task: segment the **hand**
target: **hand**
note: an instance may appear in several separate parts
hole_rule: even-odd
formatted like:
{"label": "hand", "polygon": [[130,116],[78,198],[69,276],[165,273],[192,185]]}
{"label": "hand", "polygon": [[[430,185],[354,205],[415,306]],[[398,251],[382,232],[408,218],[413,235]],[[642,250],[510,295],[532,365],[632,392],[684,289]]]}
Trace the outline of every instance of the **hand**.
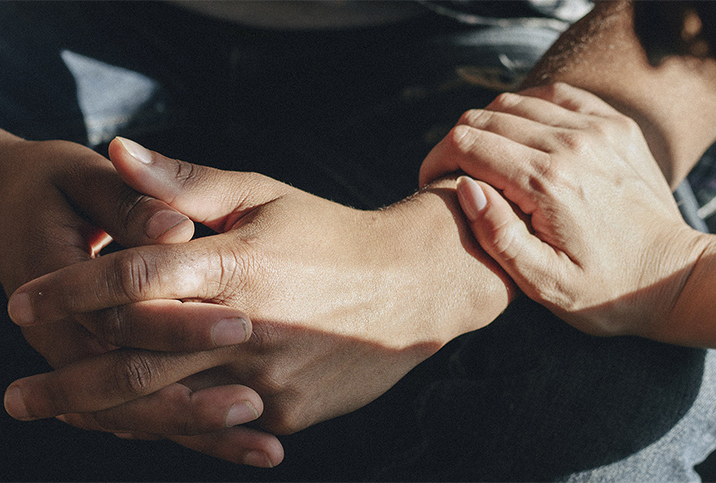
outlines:
{"label": "hand", "polygon": [[[124,246],[187,241],[193,235],[193,225],[189,219],[163,202],[140,194],[125,185],[107,159],[80,145],[61,141],[29,142],[0,131],[0,205],[4,207],[0,220],[0,282],[8,295],[25,282],[68,265],[93,258],[113,237]],[[26,328],[24,333],[28,341],[55,367],[107,350],[108,346],[86,331],[76,322],[68,320],[38,328]]]}
{"label": "hand", "polygon": [[[275,434],[290,433],[365,405],[391,387],[404,374],[457,335],[487,325],[506,307],[510,294],[504,275],[470,238],[454,197],[454,181],[446,180],[401,203],[378,212],[362,212],[324,200],[256,174],[224,172],[165,158],[126,140],[112,142],[109,155],[123,178],[134,188],[162,200],[220,233],[181,245],[149,246],[115,253],[41,277],[17,290],[10,299],[10,312],[16,322],[24,326],[62,319],[72,314],[104,311],[112,317],[144,301],[191,300],[239,308],[253,320],[252,338],[244,345],[175,356],[146,353],[132,359],[118,351],[53,372],[14,382],[10,390],[19,390],[26,412],[24,420],[72,412],[93,412],[104,428],[136,430],[132,427],[118,428],[123,416],[141,414],[144,396],[202,370],[185,383],[196,388],[239,383],[256,389],[266,405],[259,424]],[[131,333],[135,318],[106,321]]]}
{"label": "hand", "polygon": [[[4,206],[0,220],[0,281],[8,294],[27,281],[60,268],[93,258],[113,238],[125,246],[187,242],[193,235],[193,222],[166,203],[136,192],[124,183],[108,160],[83,146],[63,141],[28,142],[0,131],[0,205]],[[177,304],[159,307],[150,303],[135,309],[148,324],[135,324],[132,332],[116,331],[102,325],[100,317],[79,314],[39,326],[23,328],[25,338],[56,368],[115,349],[115,345],[139,347],[156,350],[194,350],[234,344],[247,339],[251,329],[249,319],[234,308],[206,304]],[[262,403],[255,391],[236,385],[195,392],[177,383],[154,396],[152,409],[144,417],[160,413],[166,425],[180,426],[174,433],[197,433],[216,430],[255,419],[262,409]],[[187,440],[187,445],[214,453],[219,441],[229,441],[235,450],[229,455],[234,460],[266,466],[266,453],[276,462],[282,458],[282,450],[274,437],[242,428],[233,428],[220,434],[207,435]],[[155,428],[151,425],[142,425],[139,420],[134,427],[145,433]],[[87,329],[102,330],[100,339]],[[75,418],[66,421],[87,426]],[[130,358],[133,351],[121,351]]]}
{"label": "hand", "polygon": [[448,137],[431,152],[421,168],[421,183],[459,169],[481,180],[461,179],[458,184],[459,197],[477,240],[528,295],[577,328],[595,335],[633,334],[654,337],[661,329],[701,249],[697,233],[685,226],[668,187],[636,124],[590,93],[561,83],[550,87],[532,88],[518,95],[504,93],[484,110],[467,112]]}

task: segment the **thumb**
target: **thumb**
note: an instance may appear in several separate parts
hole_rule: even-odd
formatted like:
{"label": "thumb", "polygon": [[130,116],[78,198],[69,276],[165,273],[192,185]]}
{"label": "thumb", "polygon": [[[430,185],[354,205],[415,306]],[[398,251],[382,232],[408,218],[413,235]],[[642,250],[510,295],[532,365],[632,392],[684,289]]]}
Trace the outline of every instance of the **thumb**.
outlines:
{"label": "thumb", "polygon": [[124,138],[117,137],[110,143],[109,150],[110,159],[124,181],[133,188],[138,191],[161,200],[198,222],[202,223],[219,232],[225,231],[250,210],[274,200],[287,192],[287,185],[256,173],[225,171],[169,158],[147,149],[135,142]]}
{"label": "thumb", "polygon": [[529,232],[526,222],[521,219],[504,197],[488,184],[476,181],[468,176],[461,176],[457,181],[457,191],[459,202],[468,220],[472,231],[481,246],[508,274],[526,295],[532,298],[537,295],[537,284],[551,277],[550,267],[554,269],[556,256],[553,248]]}

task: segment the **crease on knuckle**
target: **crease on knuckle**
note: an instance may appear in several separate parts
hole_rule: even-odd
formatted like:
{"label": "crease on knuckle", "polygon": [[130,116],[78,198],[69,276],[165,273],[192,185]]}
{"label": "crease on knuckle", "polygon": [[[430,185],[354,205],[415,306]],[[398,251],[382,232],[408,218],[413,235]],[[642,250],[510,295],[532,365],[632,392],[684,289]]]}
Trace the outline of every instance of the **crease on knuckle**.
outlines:
{"label": "crease on knuckle", "polygon": [[176,172],[175,175],[176,180],[180,183],[181,188],[187,187],[192,180],[196,177],[197,173],[197,166],[191,163],[185,162],[174,158]]}
{"label": "crease on knuckle", "polygon": [[210,291],[216,294],[216,298],[223,302],[232,299],[237,293],[248,293],[250,281],[254,279],[260,265],[256,255],[256,250],[251,249],[243,243],[233,245],[229,250],[218,250],[213,253],[217,261],[213,263],[219,271],[219,277],[215,278],[217,286]]}
{"label": "crease on knuckle", "polygon": [[154,200],[154,198],[138,193],[128,187],[119,201],[117,208],[118,212],[116,218],[122,221],[122,226],[128,227],[133,225],[132,220],[138,217],[142,211],[142,208],[149,202]]}
{"label": "crease on knuckle", "polygon": [[[553,134],[558,146],[564,147],[578,155],[582,154],[588,151],[589,141],[589,136],[584,131],[561,129]],[[600,127],[598,132],[602,132]]]}
{"label": "crease on knuckle", "polygon": [[545,153],[537,153],[537,155],[533,156],[529,163],[531,170],[529,174],[529,186],[532,191],[540,195],[551,194],[557,185],[564,181],[564,175],[555,164],[552,156]]}
{"label": "crease on knuckle", "polygon": [[450,132],[446,138],[451,152],[452,151],[458,156],[462,156],[469,155],[475,144],[478,143],[482,133],[477,129],[463,124],[454,127]]}
{"label": "crease on knuckle", "polygon": [[501,259],[510,262],[516,258],[517,254],[515,248],[515,236],[513,226],[510,222],[503,220],[500,224],[494,227],[491,231],[489,237],[488,242],[497,256]]}
{"label": "crease on knuckle", "polygon": [[559,271],[551,275],[542,274],[539,278],[539,282],[533,285],[531,298],[542,305],[557,307],[561,310],[570,313],[579,309],[578,302],[579,298],[571,289],[570,284],[563,279],[564,274]]}
{"label": "crease on knuckle", "polygon": [[135,302],[141,300],[142,295],[148,290],[151,285],[151,281],[153,270],[152,265],[146,257],[141,253],[137,251],[127,251],[120,254],[114,261],[115,267],[115,271],[118,275],[118,288],[130,301]]}
{"label": "crease on knuckle", "polygon": [[115,363],[114,368],[113,381],[119,394],[139,397],[149,392],[154,384],[156,373],[160,370],[156,366],[156,361],[146,352],[133,351],[125,352]]}

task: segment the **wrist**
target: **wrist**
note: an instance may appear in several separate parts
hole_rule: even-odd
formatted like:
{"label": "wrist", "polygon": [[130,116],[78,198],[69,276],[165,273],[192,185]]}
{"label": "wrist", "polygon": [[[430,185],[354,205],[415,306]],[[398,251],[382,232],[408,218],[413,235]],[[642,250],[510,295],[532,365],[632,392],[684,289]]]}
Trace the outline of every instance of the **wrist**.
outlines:
{"label": "wrist", "polygon": [[444,178],[433,183],[411,197],[384,210],[391,231],[398,234],[398,260],[402,260],[404,273],[416,278],[414,284],[421,289],[413,294],[416,303],[422,304],[427,320],[426,330],[442,345],[460,335],[483,327],[493,321],[507,306],[517,293],[516,286],[495,261],[486,255],[474,238],[457,200],[454,178]]}
{"label": "wrist", "polygon": [[640,332],[634,334],[668,343],[691,346],[713,346],[716,340],[711,322],[705,325],[698,322],[703,319],[710,319],[713,313],[705,302],[711,305],[709,291],[713,284],[713,277],[716,272],[716,237],[684,227],[671,241],[663,244],[671,247],[671,254],[664,257],[668,262],[662,262],[656,266],[668,267],[660,281],[661,289],[656,291],[659,299],[667,302],[667,306],[662,317],[657,313],[653,318],[647,319]]}

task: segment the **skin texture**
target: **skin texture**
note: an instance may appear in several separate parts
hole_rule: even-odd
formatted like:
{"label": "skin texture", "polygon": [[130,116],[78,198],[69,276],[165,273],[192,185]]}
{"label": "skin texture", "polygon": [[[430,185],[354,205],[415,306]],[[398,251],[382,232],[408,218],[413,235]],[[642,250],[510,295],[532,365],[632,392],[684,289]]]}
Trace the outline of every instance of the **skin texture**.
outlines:
{"label": "skin texture", "polygon": [[[516,112],[503,97],[488,108],[537,121],[547,137],[565,138],[565,128],[577,142],[572,146],[528,140],[521,132],[523,121],[513,118],[496,132],[505,140],[517,141],[507,149],[522,153],[543,150],[554,163],[545,168],[544,153],[521,165],[521,175],[506,164],[510,156],[502,156],[503,165],[487,167],[476,152],[450,159],[429,156],[421,171],[421,183],[458,168],[480,179],[488,179],[500,170],[505,176],[499,179],[500,196],[489,186],[464,179],[459,184],[460,198],[477,237],[530,297],[547,304],[556,314],[587,332],[599,334],[634,334],[676,344],[713,347],[716,341],[708,314],[714,313],[703,288],[710,286],[714,251],[712,237],[690,231],[668,203],[666,191],[655,186],[652,155],[671,188],[680,183],[715,137],[716,62],[710,55],[695,57],[676,45],[670,45],[671,57],[651,55],[652,65],[634,32],[633,8],[631,2],[599,2],[594,11],[570,29],[543,58],[524,83],[528,87],[560,80],[598,95],[603,101],[589,100],[589,94],[563,86],[524,94],[540,97],[582,114],[597,114],[597,132],[613,134],[599,138],[562,116],[559,120]],[[689,42],[709,37],[710,15],[702,11],[703,30],[692,37],[684,37],[686,21],[695,14],[687,4],[670,3],[666,5],[640,4],[637,13],[647,10],[658,14],[659,9],[677,29],[675,38]],[[542,215],[540,231],[526,232],[502,200],[502,196],[516,203],[518,199]],[[640,133],[635,132],[635,126],[597,104],[605,102],[634,120],[646,139],[650,152],[645,152]],[[607,220],[612,229],[589,234],[584,225],[585,218]],[[603,162],[613,170],[605,172],[595,162],[599,148],[616,156]],[[474,127],[495,131],[498,117],[481,120]],[[527,187],[521,177],[534,175],[535,169],[545,173]],[[594,256],[592,268],[572,251]],[[661,43],[669,39],[670,31],[656,35]],[[642,179],[626,185],[624,181],[634,177],[634,169]],[[611,248],[624,246],[627,241],[634,244],[631,251]],[[652,26],[643,21],[639,25],[643,35]],[[624,272],[639,274],[625,284]],[[579,197],[556,199],[556,195],[571,193]],[[652,178],[649,189],[643,182],[645,177]],[[636,149],[631,153],[623,151],[626,145]],[[625,186],[634,186],[632,193],[623,191]],[[646,195],[640,199],[628,199],[639,193]],[[611,280],[603,274],[617,271]],[[508,245],[512,251],[501,252]]]}
{"label": "skin texture", "polygon": [[[459,198],[480,245],[505,269],[525,293],[580,330],[597,335],[640,335],[664,341],[706,347],[716,345],[716,335],[700,331],[701,323],[674,315],[683,310],[674,308],[706,247],[707,237],[687,227],[636,123],[588,92],[561,84],[500,96],[483,111],[468,112],[450,135],[436,147],[423,164],[424,179],[459,169],[485,182],[462,179],[458,185]],[[677,326],[667,323],[671,320],[682,320]]]}
{"label": "skin texture", "polygon": [[[599,3],[594,12],[568,32],[545,57],[529,79],[527,85],[545,84],[557,80],[563,80],[597,93],[619,109],[634,117],[645,134],[649,145],[670,182],[674,185],[687,172],[713,137],[713,124],[708,122],[716,113],[716,98],[706,87],[705,81],[713,78],[713,69],[703,64],[695,67],[693,63],[676,62],[653,70],[639,50],[638,43],[631,32],[631,17],[629,3]],[[462,216],[456,208],[454,196],[454,182],[446,181],[444,185],[435,186],[412,199],[386,211],[372,214],[372,221],[341,208],[341,215],[334,214],[339,222],[323,227],[319,235],[311,234],[307,226],[294,227],[298,232],[305,236],[300,247],[312,250],[315,257],[326,247],[315,245],[324,235],[350,219],[354,230],[342,236],[349,239],[358,234],[363,238],[366,227],[382,227],[371,232],[387,253],[401,246],[397,242],[405,244],[405,237],[409,240],[408,246],[413,246],[414,251],[403,255],[421,263],[411,267],[410,277],[425,274],[424,268],[437,263],[443,277],[447,274],[454,275],[453,285],[468,288],[469,294],[437,292],[437,294],[410,291],[412,298],[399,300],[410,305],[414,301],[419,308],[428,299],[444,306],[444,313],[437,314],[440,321],[459,322],[457,327],[450,327],[455,334],[468,329],[468,325],[475,328],[488,322],[487,317],[500,311],[509,299],[500,270],[486,260],[465,228]],[[135,431],[139,428],[147,428],[150,421],[154,424],[152,430],[160,433],[173,435],[172,438],[189,447],[233,461],[265,466],[279,462],[282,455],[278,443],[257,433],[242,432],[237,428],[196,436],[179,436],[178,433],[189,433],[217,427],[222,417],[228,413],[230,406],[222,406],[222,413],[209,414],[203,413],[197,409],[200,405],[192,405],[192,397],[201,391],[192,392],[191,387],[208,389],[209,381],[199,382],[193,377],[190,382],[182,378],[191,373],[220,363],[229,364],[223,355],[233,352],[235,348],[215,350],[200,356],[171,356],[172,352],[160,355],[159,360],[175,360],[178,367],[170,370],[168,375],[143,391],[136,392],[134,383],[129,384],[128,395],[119,391],[113,400],[111,396],[104,400],[107,404],[119,404],[122,400],[143,401],[145,392],[163,387],[146,400],[154,401],[139,409],[137,402],[130,407],[119,405],[114,413],[107,412],[97,413],[91,418],[70,416],[66,419],[74,424],[97,429],[113,426],[115,430]],[[131,364],[119,365],[128,368],[119,378],[140,374],[135,368],[145,366],[145,357],[155,358],[156,354],[150,351],[169,351],[177,349],[161,340],[178,327],[166,327],[164,332],[151,332],[151,326],[145,326],[144,331],[136,329],[129,331],[121,328],[129,321],[137,321],[158,311],[152,309],[174,310],[179,306],[176,298],[164,299],[143,307],[138,304],[109,307],[97,312],[84,312],[85,315],[76,314],[72,316],[81,322],[74,325],[78,333],[71,336],[78,340],[99,340],[94,334],[98,334],[120,345],[147,349],[151,352],[138,352],[128,348],[108,356],[98,356],[108,358],[117,357],[119,361],[129,360]],[[412,344],[390,342],[386,346],[369,323],[371,318],[365,316],[370,310],[365,310],[359,324],[351,330],[340,331],[342,335],[355,336],[358,332],[360,341],[366,333],[367,342],[375,351],[367,351],[374,354],[386,349],[389,357],[399,353],[401,359],[417,361],[442,343],[450,330],[436,330],[432,337],[422,330],[414,332],[420,342]],[[266,405],[267,411],[273,416],[266,418],[267,427],[274,427],[281,431],[289,431],[331,414],[340,413],[341,401],[329,401],[325,407],[318,405],[313,415],[304,413],[299,404],[295,413],[282,417],[271,408],[282,408],[288,397],[273,396],[275,400]],[[280,232],[280,226],[291,227],[297,220],[288,220],[272,209],[281,206],[281,197],[254,208],[246,219],[241,212],[233,214],[239,219],[252,222],[237,228],[248,234],[252,228],[262,235]],[[72,392],[64,390],[62,385],[51,383],[53,376],[45,376],[51,379],[36,379],[33,387],[37,388],[46,383],[50,389],[44,393],[55,398],[43,403],[37,397],[31,399],[37,406],[32,417],[42,417],[68,410],[75,405],[86,411],[90,409],[71,397]],[[215,310],[222,308],[241,309],[235,312],[245,319],[251,320],[255,331],[258,323],[274,322],[273,317],[281,319],[278,308],[274,314],[264,306],[236,307],[229,304],[243,302],[239,299],[210,296],[209,300],[213,306],[203,310]],[[247,190],[245,185],[239,190],[214,191],[204,190],[204,199],[220,206],[227,197],[231,211],[241,202],[244,196],[249,197],[251,192],[264,194],[264,187],[275,185],[262,181]],[[267,293],[277,293],[282,295],[281,302],[287,304],[298,297],[299,288],[311,288],[310,281],[303,281],[304,285],[291,287],[273,287],[277,282],[264,282],[248,288],[263,296]],[[299,206],[310,211],[333,211],[333,206],[290,193],[289,200],[295,196],[301,199]],[[49,357],[66,358],[73,352],[61,344],[47,344],[43,347],[33,343],[44,354],[57,354]],[[12,308],[13,316],[23,324],[35,324],[20,304]],[[198,334],[186,337],[190,344],[205,344],[216,339],[200,330]],[[410,365],[406,362],[399,365],[401,369],[384,378],[375,378],[385,387]],[[83,358],[113,348],[113,344],[105,344],[81,353]],[[215,381],[225,383],[237,374],[237,370],[229,369],[222,376],[212,375]],[[40,270],[35,274],[12,285],[2,284],[9,294],[21,283],[51,270]],[[175,403],[163,407],[179,408],[174,415],[157,409],[162,406],[155,401],[169,401],[171,397]],[[284,241],[273,246],[287,247],[286,238],[294,242],[295,234],[294,229],[284,228]],[[175,297],[179,293],[178,288],[167,286],[169,294],[157,290],[158,297]],[[472,325],[465,322],[464,312],[482,310],[480,317],[470,319]],[[182,310],[190,310],[184,307],[190,301],[203,301],[203,294],[195,295],[182,300]],[[304,331],[308,315],[300,310],[296,322]],[[429,317],[424,314],[419,314],[420,326],[431,326],[430,318],[436,316],[431,312]],[[686,122],[691,115],[701,116],[702,122],[695,128]],[[298,394],[297,401],[305,401],[310,399],[309,393],[291,388]],[[201,213],[196,219],[210,224],[217,219]],[[47,326],[26,326],[25,332],[42,330],[47,335]],[[469,260],[476,252],[486,265],[475,265]],[[384,312],[390,313],[386,306],[374,305],[378,310],[374,317],[380,318]],[[123,174],[129,183],[140,183],[142,179],[132,180],[132,172],[124,170]],[[13,406],[6,397],[6,405],[12,414],[18,416],[18,406]],[[291,261],[285,258],[277,257],[278,266],[273,269],[279,271],[289,268],[280,265],[280,260]],[[143,346],[139,342],[146,339],[148,333],[153,347]],[[239,401],[251,399],[259,411],[258,402],[247,393]],[[25,233],[15,227],[17,239],[23,240]],[[451,319],[446,316],[456,309],[461,315]],[[271,388],[259,377],[256,383],[263,388]],[[361,395],[362,400],[368,400],[375,396],[377,389],[369,395]],[[419,285],[424,283],[430,286],[435,282],[414,279]],[[85,247],[79,260],[86,260],[88,251]],[[111,387],[119,383],[110,377],[107,384]],[[361,332],[357,330],[361,324],[372,329]],[[116,158],[117,168],[122,171],[122,159]],[[52,269],[60,268],[72,262],[68,261],[56,265]],[[144,334],[129,340],[125,334]],[[294,330],[294,325],[287,324],[278,327]],[[163,200],[171,203],[176,201],[172,195]],[[253,264],[251,268],[265,268],[264,264]],[[399,286],[405,287],[406,281],[398,278]],[[318,268],[324,269],[325,259],[321,259]],[[334,334],[329,329],[328,334],[330,340],[335,340]],[[282,387],[290,387],[284,380],[279,378]],[[291,208],[286,211],[302,220]],[[154,185],[145,192],[149,194],[158,187]],[[678,110],[674,106],[674,99],[680,100]],[[55,315],[64,316],[62,306]],[[421,258],[428,253],[434,254],[433,258]],[[53,407],[52,400],[65,406]],[[146,187],[136,184],[135,188],[143,191]],[[440,253],[430,252],[430,249],[443,249]],[[341,278],[350,273],[339,270]],[[257,248],[273,248],[270,243]],[[661,92],[661,96],[653,97],[652,92]],[[191,248],[204,246],[200,243],[194,243]],[[395,230],[404,237],[397,240]],[[164,364],[161,368],[172,368],[171,364]],[[244,386],[230,385],[228,390]],[[230,224],[217,227],[223,229],[234,225]],[[296,385],[300,385],[301,378],[297,375]],[[405,323],[411,327],[415,320],[411,320]],[[304,341],[323,340],[310,337]],[[270,397],[269,390],[260,396]],[[214,325],[208,324],[203,329],[211,329]],[[381,220],[394,220],[384,225]],[[396,309],[394,298],[389,302]],[[387,226],[391,228],[386,232],[381,229]],[[381,268],[386,265],[373,261]],[[407,314],[416,315],[412,308]],[[262,280],[268,280],[268,276],[264,273]],[[291,393],[278,390],[276,394]],[[34,251],[28,249],[27,254],[33,255]],[[381,300],[380,295],[370,302]],[[284,220],[274,224],[273,219]],[[247,376],[244,368],[241,378]],[[219,241],[226,243],[228,236]],[[442,254],[454,260],[442,258]],[[341,262],[351,257],[342,257]],[[472,267],[474,272],[465,272]],[[446,250],[444,240],[450,248]],[[183,385],[173,381],[184,381]],[[79,346],[87,347],[82,341]],[[461,252],[456,250],[458,246],[462,248]],[[369,372],[369,379],[375,376]],[[468,304],[468,309],[460,304]],[[429,226],[430,230],[420,228]],[[353,250],[360,251],[354,245]],[[485,271],[485,266],[492,267]],[[481,285],[476,290],[475,284]],[[255,372],[247,375],[253,377]],[[101,408],[90,408],[95,411]],[[124,319],[124,324],[118,319]]]}
{"label": "skin texture", "polygon": [[[8,295],[25,282],[58,269],[92,259],[113,239],[125,247],[187,242],[194,232],[193,222],[166,203],[139,193],[127,186],[107,159],[80,145],[61,141],[28,142],[0,130],[0,177],[3,181],[0,198],[5,216],[0,219],[0,241],[4,250],[0,262],[0,282]],[[117,345],[155,350],[192,351],[245,341],[251,330],[250,319],[240,311],[226,306],[174,303],[161,306],[162,316],[157,320],[158,305],[151,303],[111,315],[147,321],[133,326],[131,332],[122,329],[121,324],[104,325],[110,314],[65,316],[45,325],[23,328],[25,339],[57,369],[115,349]],[[256,419],[263,407],[257,392],[240,385],[231,385],[208,393],[192,392],[184,386],[168,389],[155,397],[157,411],[166,413],[166,421],[141,427],[144,431],[156,429],[160,432],[171,425],[174,433],[211,429],[226,428],[227,415],[234,403],[253,408],[243,412],[243,418],[229,420],[233,425]],[[259,461],[266,466],[265,452],[250,457],[251,449],[266,445],[276,461],[282,459],[282,451],[275,438],[247,438],[238,431],[222,434],[221,439],[233,444],[239,439],[254,447],[243,453],[234,450],[233,460]],[[237,322],[241,329],[223,336],[214,330],[221,320]],[[212,410],[206,409],[210,400],[218,401]],[[174,407],[172,413],[161,408]]]}
{"label": "skin texture", "polygon": [[637,122],[668,184],[673,188],[681,182],[703,153],[716,139],[716,60],[670,56],[655,66],[650,64],[640,41],[634,33],[633,4],[628,1],[596,2],[595,8],[566,32],[543,57],[531,72],[523,84],[524,88],[563,82],[589,91]]}
{"label": "skin texture", "polygon": [[[251,318],[253,329],[250,341],[234,347],[191,353],[162,353],[122,349],[91,358],[60,370],[14,382],[6,393],[6,410],[19,419],[34,419],[68,413],[93,413],[65,418],[82,427],[127,432],[150,428],[192,447],[202,447],[190,440],[175,437],[178,426],[157,409],[156,398],[180,383],[194,391],[244,384],[258,391],[265,409],[258,421],[261,428],[276,434],[290,433],[361,407],[385,392],[409,370],[458,335],[488,324],[505,308],[512,294],[503,272],[473,242],[457,205],[453,180],[445,179],[407,200],[380,211],[358,211],[322,199],[257,174],[220,171],[166,158],[126,140],[115,141],[109,154],[124,181],[219,232],[181,245],[142,247],[115,253],[49,274],[21,287],[10,299],[9,312],[15,323],[29,327],[99,310],[112,315],[149,300],[172,305],[181,300],[236,308]],[[266,439],[264,449],[273,465],[281,461]],[[206,422],[191,427],[199,432],[217,428]],[[115,327],[134,322],[134,317],[108,323]],[[120,331],[132,334],[133,328],[125,326]],[[219,432],[197,438],[216,438]]]}

